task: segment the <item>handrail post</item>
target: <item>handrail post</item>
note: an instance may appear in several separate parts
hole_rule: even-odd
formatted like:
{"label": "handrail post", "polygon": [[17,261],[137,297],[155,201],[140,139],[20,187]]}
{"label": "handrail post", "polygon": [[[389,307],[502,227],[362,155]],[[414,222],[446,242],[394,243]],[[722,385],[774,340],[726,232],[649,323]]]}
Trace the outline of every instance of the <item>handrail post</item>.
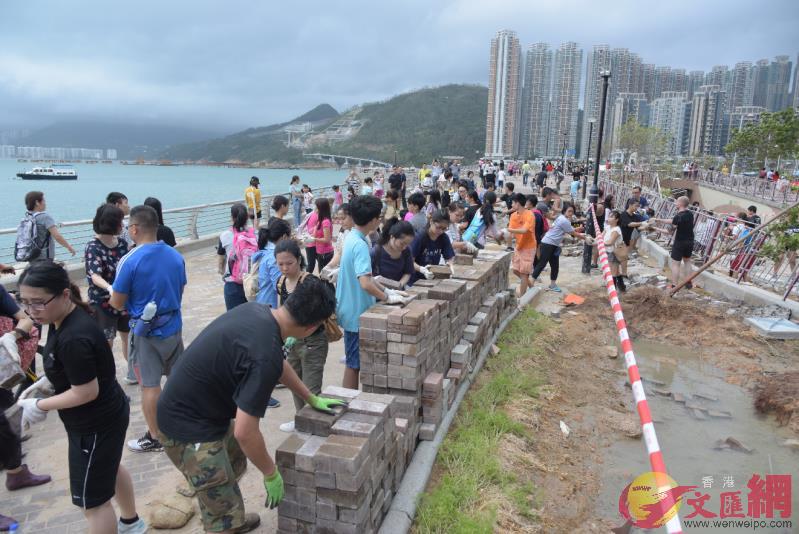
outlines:
{"label": "handrail post", "polygon": [[192,210],[192,214],[189,220],[188,231],[191,240],[198,240],[199,238],[197,223],[199,215],[199,209]]}

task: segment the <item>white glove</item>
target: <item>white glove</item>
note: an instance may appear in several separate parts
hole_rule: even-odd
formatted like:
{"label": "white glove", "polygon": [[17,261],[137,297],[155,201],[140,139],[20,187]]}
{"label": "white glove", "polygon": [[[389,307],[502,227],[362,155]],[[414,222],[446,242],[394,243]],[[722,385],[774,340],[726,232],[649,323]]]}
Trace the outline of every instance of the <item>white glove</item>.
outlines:
{"label": "white glove", "polygon": [[0,337],[0,344],[9,354],[15,361],[18,365],[20,362],[20,358],[17,344],[17,340],[16,336],[13,332],[9,332]]}
{"label": "white glove", "polygon": [[20,394],[19,399],[22,400],[34,397],[48,397],[54,394],[54,388],[52,384],[46,376],[42,376],[35,382]]}
{"label": "white glove", "polygon": [[107,290],[108,293],[110,298],[112,298],[114,295],[114,291],[112,286],[109,286]]}
{"label": "white glove", "polygon": [[47,412],[41,409],[37,406],[37,402],[41,399],[35,398],[30,398],[26,399],[17,400],[17,404],[23,411],[21,421],[21,427],[27,429],[32,425],[41,422],[45,420],[47,416]]}
{"label": "white glove", "polygon": [[388,304],[396,304],[403,303],[405,298],[408,296],[407,293],[397,290],[387,288],[384,291],[386,295],[386,300],[384,301]]}
{"label": "white glove", "polygon": [[476,254],[478,251],[478,249],[473,243],[469,241],[465,241],[465,245],[466,251],[470,254]]}
{"label": "white glove", "polygon": [[595,240],[592,236],[586,235],[585,234],[584,241],[585,243],[589,245],[593,245],[595,244]]}
{"label": "white glove", "polygon": [[321,277],[335,284],[338,276],[339,268],[337,267],[333,268],[329,267],[325,267],[321,272]]}
{"label": "white glove", "polygon": [[455,275],[455,271],[454,264],[452,263],[450,263],[448,264],[451,275],[453,276]]}
{"label": "white glove", "polygon": [[429,280],[434,278],[434,275],[430,269],[425,266],[422,266],[419,271],[425,278]]}

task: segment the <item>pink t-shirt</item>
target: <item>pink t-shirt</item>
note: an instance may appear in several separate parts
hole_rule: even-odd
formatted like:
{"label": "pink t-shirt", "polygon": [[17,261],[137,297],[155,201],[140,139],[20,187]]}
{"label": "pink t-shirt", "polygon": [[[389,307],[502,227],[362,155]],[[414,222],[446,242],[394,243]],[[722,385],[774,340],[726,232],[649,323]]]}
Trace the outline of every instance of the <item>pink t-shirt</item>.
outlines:
{"label": "pink t-shirt", "polygon": [[[307,226],[315,238],[324,239],[324,229],[327,228],[332,237],[333,228],[332,221],[328,219],[323,220],[321,224],[317,228],[318,219],[318,215],[315,211],[311,215],[307,223]],[[325,254],[334,252],[334,247],[333,243],[326,243],[316,242],[315,246],[317,254]]]}
{"label": "pink t-shirt", "polygon": [[408,211],[404,217],[403,220],[407,222],[408,221],[410,221],[414,214],[412,212]]}

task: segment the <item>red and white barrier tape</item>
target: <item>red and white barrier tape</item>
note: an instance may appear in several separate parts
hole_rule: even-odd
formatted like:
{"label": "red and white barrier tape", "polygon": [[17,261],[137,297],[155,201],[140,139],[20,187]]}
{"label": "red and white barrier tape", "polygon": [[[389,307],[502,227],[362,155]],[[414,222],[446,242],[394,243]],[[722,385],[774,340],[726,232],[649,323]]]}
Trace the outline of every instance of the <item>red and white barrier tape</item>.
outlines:
{"label": "red and white barrier tape", "polygon": [[[662,453],[657,438],[651,414],[645,394],[629,335],[616,288],[613,280],[603,239],[594,210],[594,206],[590,205],[590,210],[594,225],[598,250],[599,262],[603,275],[626,364],[630,383],[642,427],[643,435],[652,471],[658,473],[667,473]],[[675,514],[666,524],[667,532],[674,534],[683,532],[678,514]]]}

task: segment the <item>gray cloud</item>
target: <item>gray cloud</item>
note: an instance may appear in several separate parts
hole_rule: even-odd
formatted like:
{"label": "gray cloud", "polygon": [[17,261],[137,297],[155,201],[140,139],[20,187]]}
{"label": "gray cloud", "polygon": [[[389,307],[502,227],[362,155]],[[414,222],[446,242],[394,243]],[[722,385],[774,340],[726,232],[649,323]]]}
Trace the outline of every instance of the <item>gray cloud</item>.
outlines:
{"label": "gray cloud", "polygon": [[324,101],[341,110],[364,101],[380,100],[417,87],[455,82],[486,83],[489,40],[499,28],[516,29],[524,45],[543,40],[554,45],[573,39],[587,49],[598,42],[632,49],[648,62],[682,68],[708,70],[713,66],[789,54],[795,62],[798,48],[794,29],[799,21],[799,5],[793,0],[664,1],[516,0],[422,2],[418,0],[392,2],[354,1],[331,2],[313,1],[282,2],[224,1],[110,3],[97,1],[3,1],[0,5],[0,126],[70,117],[157,121],[227,129],[267,124],[291,118]]}

